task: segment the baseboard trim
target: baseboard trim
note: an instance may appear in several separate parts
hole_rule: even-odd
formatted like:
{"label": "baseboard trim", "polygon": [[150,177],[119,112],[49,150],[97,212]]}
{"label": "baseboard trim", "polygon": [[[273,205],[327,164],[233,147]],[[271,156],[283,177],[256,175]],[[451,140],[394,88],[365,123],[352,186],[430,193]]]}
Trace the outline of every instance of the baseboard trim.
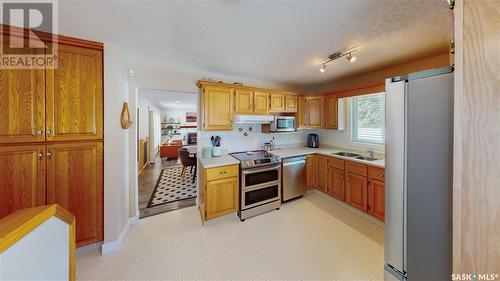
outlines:
{"label": "baseboard trim", "polygon": [[90,251],[97,249],[99,249],[104,244],[101,242],[97,242],[99,243],[95,243],[88,245],[80,247],[75,250],[75,253],[78,254]]}
{"label": "baseboard trim", "polygon": [[136,217],[130,217],[127,222],[125,226],[119,236],[117,240],[112,241],[102,244],[101,249],[101,253],[102,255],[106,255],[108,254],[119,250],[128,232],[130,225],[134,225],[138,223],[138,218]]}

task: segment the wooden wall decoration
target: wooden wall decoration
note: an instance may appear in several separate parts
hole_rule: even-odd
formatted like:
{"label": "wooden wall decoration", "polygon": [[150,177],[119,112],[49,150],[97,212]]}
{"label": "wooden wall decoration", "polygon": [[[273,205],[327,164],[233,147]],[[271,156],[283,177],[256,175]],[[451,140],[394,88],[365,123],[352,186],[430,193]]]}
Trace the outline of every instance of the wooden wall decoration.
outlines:
{"label": "wooden wall decoration", "polygon": [[130,128],[133,123],[131,120],[127,101],[123,104],[123,108],[121,114],[121,125],[123,129],[127,129]]}

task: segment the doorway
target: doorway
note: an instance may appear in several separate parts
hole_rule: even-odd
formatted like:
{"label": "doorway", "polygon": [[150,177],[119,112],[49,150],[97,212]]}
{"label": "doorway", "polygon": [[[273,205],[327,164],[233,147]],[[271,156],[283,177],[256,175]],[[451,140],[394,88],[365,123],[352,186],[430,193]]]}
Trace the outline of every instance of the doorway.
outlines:
{"label": "doorway", "polygon": [[196,205],[197,191],[196,165],[198,120],[198,93],[179,92],[138,88],[138,95],[138,160],[138,202],[140,219],[154,215]]}

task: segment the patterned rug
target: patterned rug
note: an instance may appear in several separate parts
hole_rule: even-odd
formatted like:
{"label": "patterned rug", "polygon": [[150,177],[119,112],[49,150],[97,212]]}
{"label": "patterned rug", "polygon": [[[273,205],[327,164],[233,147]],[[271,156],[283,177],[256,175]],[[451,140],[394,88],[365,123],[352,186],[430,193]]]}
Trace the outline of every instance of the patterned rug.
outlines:
{"label": "patterned rug", "polygon": [[196,180],[192,184],[192,175],[189,168],[186,169],[186,174],[184,179],[181,177],[182,165],[166,168],[162,170],[152,194],[150,199],[146,208],[149,208],[182,200],[193,198],[197,197],[197,189]]}

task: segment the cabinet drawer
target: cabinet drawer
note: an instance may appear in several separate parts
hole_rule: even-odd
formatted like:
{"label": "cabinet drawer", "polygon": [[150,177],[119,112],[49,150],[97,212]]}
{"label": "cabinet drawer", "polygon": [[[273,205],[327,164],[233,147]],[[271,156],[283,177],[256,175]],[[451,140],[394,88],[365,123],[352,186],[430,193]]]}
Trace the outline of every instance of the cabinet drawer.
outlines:
{"label": "cabinet drawer", "polygon": [[346,161],[346,168],[347,172],[349,172],[363,176],[366,176],[367,174],[367,165],[362,164],[349,161]]}
{"label": "cabinet drawer", "polygon": [[229,166],[225,166],[213,168],[206,169],[206,180],[208,181],[226,178],[233,177],[238,177],[239,173],[239,169],[238,165],[233,165]]}
{"label": "cabinet drawer", "polygon": [[368,166],[368,174],[369,178],[379,180],[385,182],[385,169],[377,167]]}
{"label": "cabinet drawer", "polygon": [[345,162],[344,160],[336,158],[331,158],[333,157],[329,158],[328,159],[328,167],[333,167],[339,169],[344,170]]}

